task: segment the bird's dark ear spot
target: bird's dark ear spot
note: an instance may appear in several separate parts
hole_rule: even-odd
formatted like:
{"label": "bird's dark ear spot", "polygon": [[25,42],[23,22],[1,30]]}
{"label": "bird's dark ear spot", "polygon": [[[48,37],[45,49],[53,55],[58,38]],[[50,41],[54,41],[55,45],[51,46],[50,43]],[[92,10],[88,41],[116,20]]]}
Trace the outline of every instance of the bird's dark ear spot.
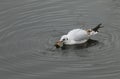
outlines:
{"label": "bird's dark ear spot", "polygon": [[65,39],[62,40],[65,41]]}

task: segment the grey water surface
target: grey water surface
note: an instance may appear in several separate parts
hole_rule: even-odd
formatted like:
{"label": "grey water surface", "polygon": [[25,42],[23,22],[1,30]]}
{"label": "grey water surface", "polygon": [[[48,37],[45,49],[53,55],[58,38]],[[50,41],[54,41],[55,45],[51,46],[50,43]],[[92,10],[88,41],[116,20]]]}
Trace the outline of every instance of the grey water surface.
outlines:
{"label": "grey water surface", "polygon": [[[120,0],[0,0],[0,79],[120,79]],[[100,33],[97,35],[91,38],[93,41],[85,47],[75,46],[68,46],[63,49],[56,49],[53,44],[64,34],[65,34],[70,30],[76,28],[82,28],[86,29],[95,27],[98,23],[103,23],[104,27],[100,29]]]}

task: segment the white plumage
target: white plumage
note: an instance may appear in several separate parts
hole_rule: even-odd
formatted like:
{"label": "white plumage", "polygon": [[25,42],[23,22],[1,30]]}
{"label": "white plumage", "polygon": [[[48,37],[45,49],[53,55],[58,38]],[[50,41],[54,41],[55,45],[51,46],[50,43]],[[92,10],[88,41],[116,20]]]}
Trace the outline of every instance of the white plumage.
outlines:
{"label": "white plumage", "polygon": [[79,29],[74,29],[70,31],[70,33],[69,31],[67,35],[63,35],[60,40],[60,41],[64,41],[64,44],[70,45],[74,44],[78,44],[85,43],[90,37],[91,36],[96,34],[99,32],[91,31],[89,34],[87,30]]}
{"label": "white plumage", "polygon": [[[101,28],[101,26],[102,24],[98,24],[97,26],[91,29],[84,30],[84,29],[74,29],[70,31],[66,35],[64,35],[60,38],[60,40],[56,42],[55,46],[56,46],[56,48],[62,47],[65,44],[65,45],[81,44],[87,42],[90,37],[97,34],[98,33],[98,29]],[[102,27],[103,27],[103,26]]]}

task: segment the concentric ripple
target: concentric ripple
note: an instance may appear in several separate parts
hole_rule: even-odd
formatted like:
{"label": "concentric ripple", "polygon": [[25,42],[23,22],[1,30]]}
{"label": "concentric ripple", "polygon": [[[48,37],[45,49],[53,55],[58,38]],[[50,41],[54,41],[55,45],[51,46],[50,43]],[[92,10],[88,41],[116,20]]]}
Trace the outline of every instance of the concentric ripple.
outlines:
{"label": "concentric ripple", "polygon": [[[120,56],[120,26],[119,28],[120,22],[119,23],[120,18],[119,16],[120,14],[120,0],[39,0],[41,1],[35,0],[29,0],[17,1],[11,0],[11,2],[7,1],[0,1],[0,58],[0,79],[119,79],[120,77],[120,60],[119,62]],[[85,46],[73,45],[75,46],[67,46],[63,49],[56,49],[54,46],[55,42],[60,39],[61,36],[65,34],[70,30],[76,28],[82,28],[87,29],[95,26],[100,23],[103,23],[104,28],[101,28],[99,34],[91,38],[90,42],[87,42]]]}

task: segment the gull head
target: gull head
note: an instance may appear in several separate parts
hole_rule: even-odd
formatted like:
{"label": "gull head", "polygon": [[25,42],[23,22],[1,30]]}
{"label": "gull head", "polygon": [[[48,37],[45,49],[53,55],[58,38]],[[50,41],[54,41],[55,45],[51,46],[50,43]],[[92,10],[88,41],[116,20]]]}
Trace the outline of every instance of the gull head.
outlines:
{"label": "gull head", "polygon": [[63,35],[60,40],[55,43],[55,47],[58,48],[63,47],[63,46],[68,40],[68,39],[67,35]]}

